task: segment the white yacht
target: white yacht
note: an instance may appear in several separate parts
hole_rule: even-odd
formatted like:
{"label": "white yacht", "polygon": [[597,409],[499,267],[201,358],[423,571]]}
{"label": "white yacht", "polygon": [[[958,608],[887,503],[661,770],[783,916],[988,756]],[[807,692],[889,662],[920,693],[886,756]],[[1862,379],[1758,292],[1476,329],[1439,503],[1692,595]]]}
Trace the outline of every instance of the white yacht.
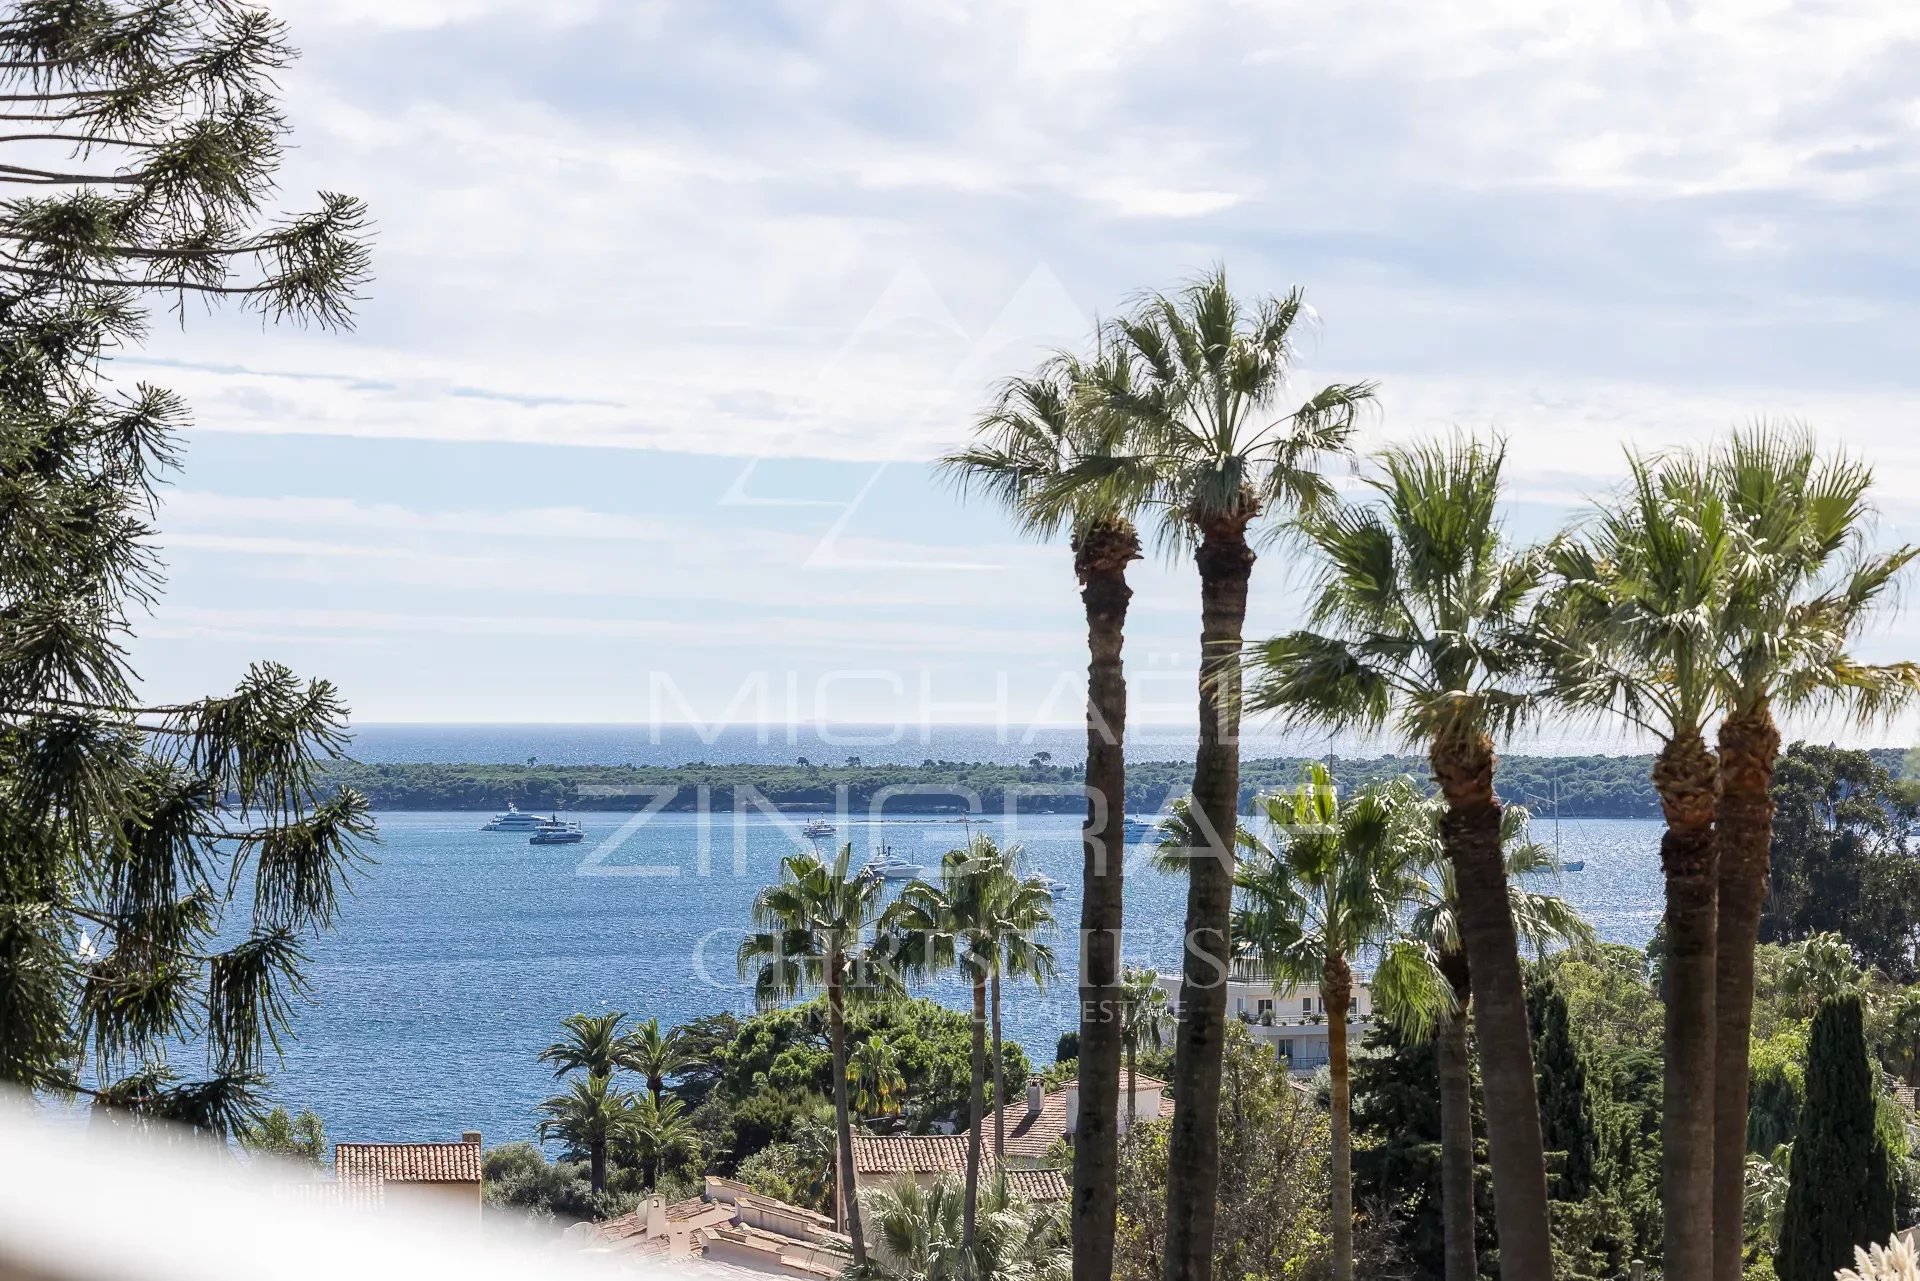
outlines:
{"label": "white yacht", "polygon": [[529,845],[550,845],[580,843],[584,838],[583,830],[577,822],[563,822],[556,818],[545,820],[529,839]]}
{"label": "white yacht", "polygon": [[808,822],[802,829],[802,834],[809,839],[820,839],[835,835],[837,831],[835,825],[823,819],[815,819]]}
{"label": "white yacht", "polygon": [[1057,896],[1071,888],[1070,882],[1058,879],[1043,871],[1036,871],[1031,873],[1028,879],[1037,881],[1046,889],[1050,896]]}
{"label": "white yacht", "polygon": [[920,866],[895,857],[890,848],[883,848],[881,852],[870,859],[862,869],[862,874],[877,877],[884,880],[907,880],[922,876],[925,870]]}
{"label": "white yacht", "polygon": [[494,816],[480,830],[487,831],[531,832],[537,830],[549,821],[538,816],[520,811],[510,802],[506,812]]}
{"label": "white yacht", "polygon": [[1155,838],[1158,833],[1158,823],[1133,817],[1124,817],[1123,822],[1123,838],[1130,843],[1143,842]]}

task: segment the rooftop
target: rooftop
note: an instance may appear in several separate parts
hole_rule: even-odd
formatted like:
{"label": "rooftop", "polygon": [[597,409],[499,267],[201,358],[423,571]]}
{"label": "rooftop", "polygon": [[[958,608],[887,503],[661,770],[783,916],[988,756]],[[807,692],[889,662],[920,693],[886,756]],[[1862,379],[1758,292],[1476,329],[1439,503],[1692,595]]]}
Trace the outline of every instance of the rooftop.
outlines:
{"label": "rooftop", "polygon": [[446,1143],[336,1143],[335,1150],[335,1176],[342,1182],[358,1179],[377,1179],[388,1182],[481,1182],[481,1143],[463,1141]]}
{"label": "rooftop", "polygon": [[910,1174],[960,1171],[966,1169],[968,1141],[966,1135],[908,1135],[878,1136],[855,1133],[853,1137],[853,1161],[856,1174]]}
{"label": "rooftop", "polygon": [[1028,1169],[1009,1167],[1004,1171],[1009,1188],[1017,1194],[1033,1201],[1065,1201],[1070,1199],[1071,1190],[1066,1171],[1059,1169]]}

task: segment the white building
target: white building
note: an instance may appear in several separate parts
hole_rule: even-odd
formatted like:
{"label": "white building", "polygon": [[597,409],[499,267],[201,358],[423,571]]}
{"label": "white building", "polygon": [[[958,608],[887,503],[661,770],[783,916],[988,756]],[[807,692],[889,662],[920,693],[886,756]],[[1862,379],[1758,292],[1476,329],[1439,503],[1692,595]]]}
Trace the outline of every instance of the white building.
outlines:
{"label": "white building", "polygon": [[[1242,1021],[1256,1039],[1275,1048],[1294,1072],[1309,1073],[1327,1064],[1329,1011],[1316,983],[1275,983],[1255,962],[1232,961],[1227,982],[1227,1014]],[[1373,1012],[1369,982],[1357,974],[1346,1016],[1350,1042],[1357,1042]],[[1171,1009],[1178,1014],[1182,982],[1178,974],[1158,976],[1158,985],[1166,992]]]}

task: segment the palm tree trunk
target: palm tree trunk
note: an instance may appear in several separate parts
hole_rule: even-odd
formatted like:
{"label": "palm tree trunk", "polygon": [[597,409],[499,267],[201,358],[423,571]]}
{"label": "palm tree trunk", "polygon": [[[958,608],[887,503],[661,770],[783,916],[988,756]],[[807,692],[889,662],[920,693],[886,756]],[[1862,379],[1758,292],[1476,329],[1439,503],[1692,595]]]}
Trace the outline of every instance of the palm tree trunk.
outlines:
{"label": "palm tree trunk", "polygon": [[1442,1210],[1443,1214],[1445,1281],[1478,1281],[1475,1205],[1475,1161],[1468,1028],[1471,977],[1464,955],[1454,951],[1441,957],[1441,967],[1452,983],[1455,1009],[1442,1020],[1435,1044],[1440,1101]]}
{"label": "palm tree trunk", "polygon": [[1205,531],[1197,554],[1202,610],[1198,737],[1191,807],[1205,845],[1189,852],[1187,909],[1184,928],[1183,971],[1173,1082],[1175,1109],[1171,1124],[1167,1200],[1167,1242],[1162,1281],[1210,1281],[1218,1185],[1219,1102],[1224,1048],[1230,924],[1239,784],[1240,654],[1249,580],[1255,555],[1246,542],[1244,520],[1221,521]]}
{"label": "palm tree trunk", "polygon": [[1470,973],[1471,992],[1478,1027],[1496,1222],[1502,1276],[1545,1279],[1553,1276],[1544,1152],[1523,982],[1500,837],[1501,807],[1493,792],[1495,757],[1490,738],[1467,732],[1438,738],[1430,749],[1430,763],[1447,807],[1442,823],[1443,844],[1455,872],[1460,934]]}
{"label": "palm tree trunk", "polygon": [[1353,1281],[1353,1196],[1351,1162],[1351,1130],[1347,1016],[1353,981],[1351,970],[1345,958],[1337,953],[1328,954],[1322,972],[1322,994],[1327,1007],[1329,1063],[1331,1083],[1330,1115],[1332,1204],[1333,1274],[1335,1281]]}
{"label": "palm tree trunk", "polygon": [[1755,712],[1726,717],[1719,732],[1720,795],[1715,822],[1718,847],[1716,949],[1714,1131],[1713,1147],[1714,1281],[1741,1281],[1743,1266],[1746,1149],[1755,945],[1767,888],[1774,807],[1770,788],[1781,736],[1764,702]]}
{"label": "palm tree trunk", "polygon": [[963,1246],[969,1258],[974,1245],[981,1160],[986,1028],[986,984],[984,976],[976,974],[972,984],[973,1005],[971,1051],[971,1084],[969,1102],[969,1138],[964,1207]]}
{"label": "palm tree trunk", "polygon": [[1127,1114],[1129,1131],[1137,1120],[1137,1040],[1129,1038],[1126,1045],[1127,1094]]}
{"label": "palm tree trunk", "polygon": [[605,1190],[607,1178],[607,1143],[603,1138],[592,1142],[589,1146],[590,1168],[590,1185],[593,1192],[598,1193]]}
{"label": "palm tree trunk", "polygon": [[994,1149],[997,1168],[1005,1163],[1005,1117],[1006,1095],[1004,1085],[1004,1070],[1001,1016],[1001,978],[997,966],[991,978],[990,1002],[991,1008],[991,1046],[994,1112],[995,1144]]}
{"label": "palm tree trunk", "polygon": [[1717,883],[1714,819],[1719,788],[1717,761],[1697,729],[1675,734],[1656,758],[1652,776],[1667,821],[1660,848],[1666,885],[1665,1068],[1662,1111],[1664,1267],[1665,1281],[1711,1281],[1715,1254],[1714,1169]]}
{"label": "palm tree trunk", "polygon": [[1096,523],[1075,541],[1076,567],[1087,623],[1089,646],[1086,785],[1087,815],[1083,830],[1083,877],[1080,934],[1078,1100],[1075,1127],[1072,1203],[1073,1281],[1110,1281],[1117,1220],[1118,1154],[1117,1129],[1121,1018],[1121,932],[1123,920],[1125,776],[1124,747],[1127,695],[1122,654],[1126,614],[1132,593],[1125,580],[1126,564],[1139,557],[1139,541],[1132,527],[1122,520]]}
{"label": "palm tree trunk", "polygon": [[847,1058],[844,995],[837,978],[838,957],[828,958],[828,988],[829,1032],[834,1083],[833,1094],[838,1155],[835,1199],[842,1227],[849,1234],[854,1264],[864,1264],[866,1257],[857,1193],[857,1180],[854,1162],[846,1072]]}

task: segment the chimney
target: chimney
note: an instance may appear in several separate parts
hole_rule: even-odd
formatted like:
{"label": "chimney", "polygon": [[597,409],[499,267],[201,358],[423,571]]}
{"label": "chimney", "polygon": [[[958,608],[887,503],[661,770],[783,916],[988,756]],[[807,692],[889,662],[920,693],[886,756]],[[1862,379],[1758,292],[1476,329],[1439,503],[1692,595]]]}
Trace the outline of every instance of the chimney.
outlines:
{"label": "chimney", "polygon": [[641,1202],[638,1210],[643,1215],[646,1226],[646,1235],[650,1237],[666,1236],[668,1229],[666,1214],[666,1204],[663,1196],[653,1195]]}
{"label": "chimney", "polygon": [[475,1130],[462,1132],[461,1139],[461,1143],[479,1146],[482,1142],[482,1132]]}
{"label": "chimney", "polygon": [[1040,1112],[1043,1105],[1044,1091],[1041,1077],[1036,1075],[1030,1077],[1027,1086],[1027,1116],[1035,1116]]}

